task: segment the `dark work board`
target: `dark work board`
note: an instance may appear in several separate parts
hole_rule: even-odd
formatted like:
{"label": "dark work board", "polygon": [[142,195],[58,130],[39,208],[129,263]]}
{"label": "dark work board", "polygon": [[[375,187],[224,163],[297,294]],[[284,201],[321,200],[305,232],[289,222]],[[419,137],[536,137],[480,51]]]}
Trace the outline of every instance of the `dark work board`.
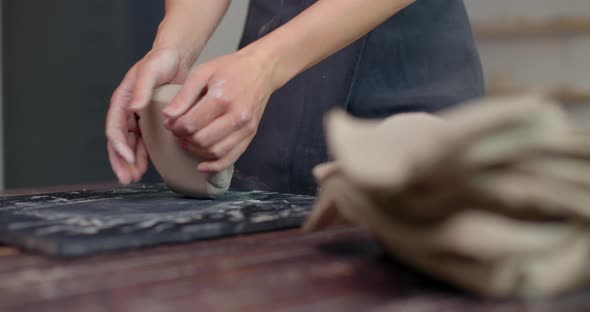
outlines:
{"label": "dark work board", "polygon": [[310,196],[255,191],[249,192],[229,192],[216,199],[193,199],[180,196],[170,191],[163,184],[153,185],[144,185],[106,190],[67,192],[0,198],[0,242],[55,256],[80,256],[148,246],[166,243],[173,243],[298,227],[311,209],[314,197]]}

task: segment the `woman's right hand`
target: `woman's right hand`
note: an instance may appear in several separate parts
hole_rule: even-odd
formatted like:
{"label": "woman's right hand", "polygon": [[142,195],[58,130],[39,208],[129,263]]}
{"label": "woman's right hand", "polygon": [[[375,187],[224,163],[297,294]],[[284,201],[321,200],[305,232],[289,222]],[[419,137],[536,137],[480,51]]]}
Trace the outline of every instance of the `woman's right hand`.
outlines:
{"label": "woman's right hand", "polygon": [[149,103],[154,89],[167,83],[183,84],[192,64],[189,51],[175,48],[166,48],[151,51],[130,69],[123,80],[112,95],[109,109],[107,114],[105,131],[108,140],[107,145],[110,164],[120,183],[125,184],[139,181],[146,171],[148,162],[148,155],[137,124],[136,113],[146,107]]}

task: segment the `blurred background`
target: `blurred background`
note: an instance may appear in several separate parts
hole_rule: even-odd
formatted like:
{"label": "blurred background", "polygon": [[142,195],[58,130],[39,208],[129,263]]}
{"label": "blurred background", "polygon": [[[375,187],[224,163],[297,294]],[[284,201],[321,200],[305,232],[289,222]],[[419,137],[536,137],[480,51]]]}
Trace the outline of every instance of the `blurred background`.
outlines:
{"label": "blurred background", "polygon": [[[127,70],[148,51],[163,12],[163,0],[0,0],[0,81],[0,189],[111,182],[115,180],[108,163],[104,133],[104,120],[111,94]],[[465,0],[475,31],[486,77],[488,94],[515,93],[530,89],[542,90],[565,102],[582,105],[590,102],[590,0],[497,0],[493,1]],[[236,50],[245,19],[248,0],[234,0],[228,13],[198,62]],[[148,182],[158,180],[152,169],[147,178]]]}

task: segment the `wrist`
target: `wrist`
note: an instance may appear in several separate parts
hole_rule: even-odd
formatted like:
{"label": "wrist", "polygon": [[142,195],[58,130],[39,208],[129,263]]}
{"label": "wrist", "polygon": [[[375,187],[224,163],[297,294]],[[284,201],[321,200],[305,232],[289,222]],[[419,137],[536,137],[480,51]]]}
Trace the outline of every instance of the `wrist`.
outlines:
{"label": "wrist", "polygon": [[206,43],[207,39],[203,39],[193,34],[176,31],[177,25],[169,25],[174,22],[168,22],[168,18],[165,18],[160,24],[154,41],[152,47],[152,51],[161,50],[175,50],[181,55],[183,63],[186,63],[189,67],[197,60]]}
{"label": "wrist", "polygon": [[254,42],[238,51],[238,54],[247,56],[252,58],[256,63],[260,65],[265,72],[271,84],[272,90],[274,91],[278,89],[288,82],[296,74],[291,74],[287,64],[282,61],[281,53],[279,47],[268,40],[260,39]]}
{"label": "wrist", "polygon": [[196,57],[192,56],[193,52],[189,49],[184,47],[178,46],[155,46],[146,54],[145,58],[152,56],[156,58],[165,57],[169,60],[174,60],[174,64],[178,67],[179,74],[184,73],[188,73],[195,62]]}
{"label": "wrist", "polygon": [[280,70],[279,59],[276,54],[255,42],[235,52],[240,55],[249,59],[249,61],[257,65],[265,74],[273,92],[284,85],[287,81],[283,81],[282,74]]}

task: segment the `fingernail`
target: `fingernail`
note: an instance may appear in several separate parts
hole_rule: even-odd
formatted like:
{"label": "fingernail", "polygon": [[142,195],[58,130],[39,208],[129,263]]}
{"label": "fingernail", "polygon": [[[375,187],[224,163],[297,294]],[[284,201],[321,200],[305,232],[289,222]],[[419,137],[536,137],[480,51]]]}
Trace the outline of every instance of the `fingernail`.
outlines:
{"label": "fingernail", "polygon": [[169,118],[171,118],[175,116],[176,114],[176,105],[171,103],[166,107],[162,111],[165,116]]}
{"label": "fingernail", "polygon": [[133,102],[128,106],[128,110],[131,111],[135,111],[137,110],[137,106],[139,106],[134,102]]}
{"label": "fingernail", "polygon": [[138,100],[132,100],[129,106],[132,111],[139,111],[145,107],[148,104],[149,100],[147,99],[136,99]]}
{"label": "fingernail", "polygon": [[129,147],[119,142],[114,143],[114,147],[119,155],[125,159],[127,163],[132,164],[136,163],[135,162],[135,157],[133,153],[129,148]]}
{"label": "fingernail", "polygon": [[128,166],[128,170],[130,174],[130,181],[129,181],[130,183],[135,181],[136,177],[136,171],[134,167],[134,166],[129,165],[131,166]]}
{"label": "fingernail", "polygon": [[174,116],[173,111],[163,111],[163,115],[167,118],[169,119],[175,117],[175,114]]}
{"label": "fingernail", "polygon": [[139,169],[136,169],[134,176],[134,182],[136,183],[140,181],[141,179],[142,174],[140,173]]}
{"label": "fingernail", "polygon": [[122,177],[118,175],[119,183],[123,185],[128,185],[130,183],[129,179],[125,179]]}
{"label": "fingernail", "polygon": [[197,166],[197,170],[204,173],[208,173],[209,171],[209,169],[207,165],[202,163]]}
{"label": "fingernail", "polygon": [[121,176],[117,173],[115,171],[115,174],[119,183],[122,184],[123,184],[122,182],[123,180]]}

